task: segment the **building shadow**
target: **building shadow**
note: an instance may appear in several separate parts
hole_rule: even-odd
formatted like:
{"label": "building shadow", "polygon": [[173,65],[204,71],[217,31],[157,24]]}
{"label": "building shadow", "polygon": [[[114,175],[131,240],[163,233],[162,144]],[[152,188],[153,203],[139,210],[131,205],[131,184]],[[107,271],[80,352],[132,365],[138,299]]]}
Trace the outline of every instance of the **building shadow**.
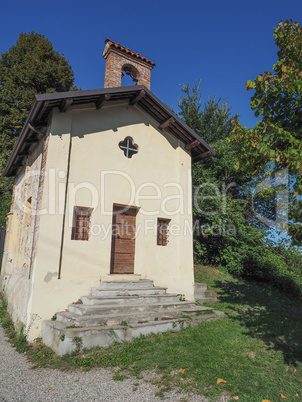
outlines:
{"label": "building shadow", "polygon": [[228,282],[216,281],[215,284],[219,289],[218,294],[220,303],[225,303],[226,311],[230,319],[239,322],[245,329],[245,334],[261,340],[266,344],[268,349],[282,352],[285,363],[295,365],[299,362],[302,362],[302,301],[289,297],[283,292],[276,290],[268,284],[265,284],[254,281],[243,281],[239,280],[238,282]]}

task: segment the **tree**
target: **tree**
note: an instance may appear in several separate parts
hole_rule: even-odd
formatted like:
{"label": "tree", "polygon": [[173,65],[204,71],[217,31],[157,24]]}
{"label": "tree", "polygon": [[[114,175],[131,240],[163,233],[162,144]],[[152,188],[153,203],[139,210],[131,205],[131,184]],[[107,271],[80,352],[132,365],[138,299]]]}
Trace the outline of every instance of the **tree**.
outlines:
{"label": "tree", "polygon": [[[74,76],[71,68],[65,57],[54,50],[51,42],[42,35],[32,32],[28,34],[22,32],[17,41],[15,46],[11,47],[8,52],[2,53],[0,61],[0,172],[2,172],[19,134],[23,126],[34,99],[34,95],[37,94],[66,91],[73,89]],[[6,214],[9,210],[11,195],[12,179],[6,178],[0,178],[0,227],[4,226]]]}
{"label": "tree", "polygon": [[288,19],[284,23],[280,21],[279,25],[274,31],[275,44],[279,47],[277,63],[273,65],[273,72],[266,71],[262,74],[258,75],[254,81],[247,81],[246,89],[255,91],[251,99],[251,107],[255,112],[256,117],[262,116],[262,120],[252,129],[247,129],[234,120],[234,131],[230,143],[236,147],[239,154],[238,169],[247,165],[253,173],[264,172],[268,169],[275,171],[287,168],[294,193],[290,204],[289,217],[290,222],[289,231],[294,244],[301,244],[302,238],[302,203],[301,199],[302,191],[302,28],[298,23]]}
{"label": "tree", "polygon": [[[232,136],[232,121],[238,120],[238,116],[232,116],[226,101],[217,100],[211,97],[203,106],[201,101],[202,97],[198,84],[193,87],[183,86],[184,95],[180,99],[179,105],[182,118],[215,149],[216,155],[193,165],[193,207],[194,239],[194,252],[195,262],[214,265],[223,265],[233,274],[265,280],[300,297],[302,293],[302,256],[293,249],[280,243],[278,246],[271,242],[267,228],[253,216],[251,205],[251,195],[254,188],[262,179],[261,175],[253,175],[249,165],[236,169],[239,162],[239,155],[237,145],[229,141]],[[256,200],[257,206],[264,214],[271,213],[274,200],[273,192],[269,191]]]}
{"label": "tree", "polygon": [[[249,213],[249,203],[245,201],[248,197],[244,184],[249,181],[250,175],[243,170],[237,171],[234,167],[238,161],[235,147],[226,141],[232,134],[232,122],[237,116],[232,116],[226,100],[211,98],[202,106],[202,96],[199,83],[193,87],[183,85],[183,91],[185,95],[181,97],[179,102],[180,114],[187,124],[193,129],[215,149],[216,153],[214,157],[194,164],[192,169],[193,185],[193,212],[195,232],[194,239],[195,260],[204,263],[228,265],[230,269],[239,271],[242,264],[240,260],[244,254],[242,247],[254,236],[260,239],[264,236],[258,230],[246,224]],[[227,250],[234,250],[228,254]]]}

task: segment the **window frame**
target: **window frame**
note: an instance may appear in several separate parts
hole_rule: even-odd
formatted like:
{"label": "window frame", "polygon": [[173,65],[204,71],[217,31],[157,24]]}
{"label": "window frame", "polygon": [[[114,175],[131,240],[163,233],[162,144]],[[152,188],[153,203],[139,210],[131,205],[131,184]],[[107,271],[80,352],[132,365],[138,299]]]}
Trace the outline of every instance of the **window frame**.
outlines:
{"label": "window frame", "polygon": [[92,208],[82,207],[76,206],[74,207],[73,220],[73,224],[71,234],[71,240],[84,241],[88,241],[89,239],[90,230],[91,218]]}
{"label": "window frame", "polygon": [[124,140],[120,141],[118,145],[124,154],[124,155],[127,159],[131,159],[134,154],[135,156],[138,152],[139,151],[138,146],[139,145],[135,144],[133,138],[129,136],[126,136]]}
{"label": "window frame", "polygon": [[169,241],[169,227],[171,220],[172,219],[162,218],[157,218],[157,246],[162,246],[164,247],[168,245]]}

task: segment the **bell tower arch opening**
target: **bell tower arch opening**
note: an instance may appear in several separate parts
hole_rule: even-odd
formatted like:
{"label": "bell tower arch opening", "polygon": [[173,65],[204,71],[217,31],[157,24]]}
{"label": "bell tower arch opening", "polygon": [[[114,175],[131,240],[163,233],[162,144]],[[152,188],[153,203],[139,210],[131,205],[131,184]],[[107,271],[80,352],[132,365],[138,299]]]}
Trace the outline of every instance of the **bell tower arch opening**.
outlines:
{"label": "bell tower arch opening", "polygon": [[124,86],[132,83],[132,85],[137,85],[139,81],[139,72],[137,68],[130,64],[125,64],[122,68],[122,77],[121,82],[122,86]]}
{"label": "bell tower arch opening", "polygon": [[115,87],[122,87],[122,78],[126,76],[128,84],[132,85],[143,85],[149,89],[150,89],[151,71],[155,65],[152,61],[138,54],[123,46],[108,39],[105,39],[105,48],[102,55],[106,60],[104,88]]}

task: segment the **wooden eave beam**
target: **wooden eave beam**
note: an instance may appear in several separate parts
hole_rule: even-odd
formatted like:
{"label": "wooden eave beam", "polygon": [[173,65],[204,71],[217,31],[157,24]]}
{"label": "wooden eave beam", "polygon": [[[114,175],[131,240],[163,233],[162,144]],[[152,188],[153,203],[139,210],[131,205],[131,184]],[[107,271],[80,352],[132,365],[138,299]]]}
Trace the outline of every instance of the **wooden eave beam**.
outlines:
{"label": "wooden eave beam", "polygon": [[49,105],[50,102],[49,101],[45,101],[38,115],[37,114],[36,120],[37,122],[40,121],[40,120],[44,114],[46,110]]}
{"label": "wooden eave beam", "polygon": [[162,119],[163,118],[167,118],[161,114],[158,113],[158,112],[152,105],[148,104],[148,102],[145,103],[145,99],[147,98],[144,98],[140,104],[141,107],[156,120],[158,121]]}
{"label": "wooden eave beam", "polygon": [[31,130],[37,134],[39,139],[44,137],[45,135],[41,130],[36,128],[37,127],[32,126],[31,122],[30,124],[29,122],[28,126],[30,129]]}
{"label": "wooden eave beam", "polygon": [[175,121],[176,120],[172,117],[169,118],[165,121],[159,125],[159,129],[162,130],[166,128],[170,125],[174,123]]}
{"label": "wooden eave beam", "polygon": [[199,160],[207,158],[211,156],[212,155],[211,151],[207,151],[193,158],[192,161],[193,163],[199,161]]}
{"label": "wooden eave beam", "polygon": [[62,113],[66,112],[73,102],[73,99],[71,98],[65,98],[67,99],[63,99],[59,107],[59,111]]}
{"label": "wooden eave beam", "polygon": [[104,94],[106,95],[102,95],[95,101],[96,109],[101,109],[101,107],[102,107],[111,99],[111,95],[109,94]]}
{"label": "wooden eave beam", "polygon": [[198,140],[196,140],[186,145],[185,149],[188,150],[188,151],[197,146],[200,145],[200,141]]}
{"label": "wooden eave beam", "polygon": [[129,101],[129,105],[134,105],[138,102],[145,97],[146,93],[143,89],[139,91],[138,94],[134,95]]}
{"label": "wooden eave beam", "polygon": [[31,144],[39,142],[39,138],[29,138],[31,139],[26,139],[25,142],[27,144]]}
{"label": "wooden eave beam", "polygon": [[23,166],[25,162],[25,158],[26,160],[25,156],[19,156],[18,160],[16,161],[16,165],[19,166]]}
{"label": "wooden eave beam", "polygon": [[18,156],[19,154],[19,157],[24,157],[28,155],[28,152],[24,151],[20,152],[19,152]]}
{"label": "wooden eave beam", "polygon": [[185,144],[190,141],[191,141],[192,138],[190,134],[189,134],[184,130],[181,129],[180,125],[176,124],[173,126],[173,130],[174,134],[175,134],[183,140],[184,144]]}
{"label": "wooden eave beam", "polygon": [[24,166],[26,162],[26,158],[24,158],[21,160],[19,159],[13,166],[13,170],[17,170],[16,171],[23,167]]}
{"label": "wooden eave beam", "polygon": [[146,97],[145,96],[142,103],[146,103],[145,107],[146,105],[147,110],[151,109],[156,115],[158,117],[163,118],[161,119],[166,119],[167,114],[163,109],[156,105],[156,103]]}

